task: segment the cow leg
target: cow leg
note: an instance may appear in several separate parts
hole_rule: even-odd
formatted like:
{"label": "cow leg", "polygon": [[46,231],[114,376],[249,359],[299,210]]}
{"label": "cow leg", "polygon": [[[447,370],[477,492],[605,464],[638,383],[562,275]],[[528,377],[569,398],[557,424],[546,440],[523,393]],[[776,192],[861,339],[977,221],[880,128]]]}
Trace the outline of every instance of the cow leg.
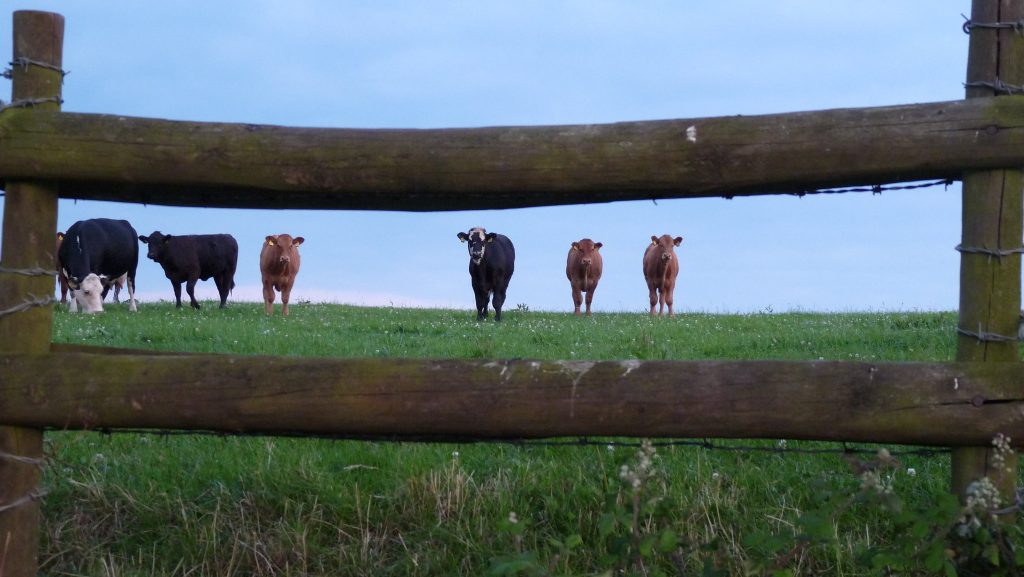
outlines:
{"label": "cow leg", "polygon": [[674,314],[673,308],[674,294],[674,286],[668,286],[664,292],[665,296],[665,300],[668,310],[668,316],[673,318]]}
{"label": "cow leg", "polygon": [[577,317],[581,315],[581,306],[583,302],[583,299],[581,287],[578,284],[574,283],[572,285],[572,295],[574,306],[574,313]]}
{"label": "cow leg", "polygon": [[264,298],[266,314],[271,316],[273,313],[273,305],[275,298],[275,292],[272,283],[264,281],[263,286],[263,298]]}
{"label": "cow leg", "polygon": [[[586,294],[586,302],[585,300],[586,308],[586,315],[591,317],[591,306],[596,288],[596,286],[592,286]],[[579,308],[577,305],[577,309]],[[578,315],[578,309],[577,312]]]}
{"label": "cow leg", "polygon": [[488,300],[490,296],[490,291],[482,290],[484,289],[474,288],[476,304],[477,316],[477,320],[484,320],[488,315]]}
{"label": "cow leg", "polygon": [[650,315],[655,317],[656,311],[656,307],[658,304],[659,300],[657,288],[656,286],[649,284]]}
{"label": "cow leg", "polygon": [[505,289],[494,290],[493,300],[492,303],[495,310],[495,320],[501,322],[501,313],[503,305],[506,299],[506,293]]}
{"label": "cow leg", "polygon": [[69,312],[78,312],[78,308],[76,294],[75,296],[76,291],[72,290],[70,292],[69,308]]}
{"label": "cow leg", "polygon": [[182,308],[181,299],[181,295],[182,287],[180,282],[172,281],[172,286],[175,297],[176,304],[176,308]]}
{"label": "cow leg", "polygon": [[126,278],[126,285],[128,290],[129,298],[129,312],[137,312],[136,300],[134,296],[135,288],[135,284],[134,271]]}
{"label": "cow leg", "polygon": [[288,283],[281,286],[282,313],[283,316],[287,316],[289,313],[289,306],[290,294],[292,287],[292,283]]}
{"label": "cow leg", "polygon": [[193,308],[199,310],[201,307],[197,301],[194,295],[194,290],[196,285],[198,281],[198,278],[189,278],[186,284],[186,289],[188,294],[190,298],[190,303]]}
{"label": "cow leg", "polygon": [[120,285],[116,284],[116,280],[115,282],[114,287],[114,296],[113,298],[115,303],[118,304],[120,303],[119,295],[121,290]]}
{"label": "cow leg", "polygon": [[222,275],[215,276],[215,281],[220,298],[220,309],[226,308],[226,302],[230,289],[230,280],[226,274]]}

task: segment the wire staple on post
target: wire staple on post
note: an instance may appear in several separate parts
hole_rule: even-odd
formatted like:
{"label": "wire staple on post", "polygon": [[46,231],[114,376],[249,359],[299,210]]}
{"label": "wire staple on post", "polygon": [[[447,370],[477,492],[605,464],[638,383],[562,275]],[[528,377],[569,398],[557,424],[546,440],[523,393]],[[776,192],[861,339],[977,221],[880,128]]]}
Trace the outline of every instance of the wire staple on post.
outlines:
{"label": "wire staple on post", "polygon": [[0,513],[2,513],[23,506],[32,502],[40,500],[48,495],[48,491],[44,489],[38,489],[5,505],[0,505]]}

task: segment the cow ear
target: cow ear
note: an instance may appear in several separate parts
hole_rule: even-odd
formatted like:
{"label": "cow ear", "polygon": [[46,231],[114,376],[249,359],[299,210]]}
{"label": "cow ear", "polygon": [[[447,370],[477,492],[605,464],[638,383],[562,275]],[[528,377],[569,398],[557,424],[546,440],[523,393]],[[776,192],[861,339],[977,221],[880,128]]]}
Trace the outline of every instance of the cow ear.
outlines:
{"label": "cow ear", "polygon": [[141,242],[148,245],[149,239],[148,237],[144,235],[141,235],[138,237]]}
{"label": "cow ear", "polygon": [[603,243],[599,242],[598,242],[594,244],[595,249],[599,250],[603,245]]}
{"label": "cow ear", "polygon": [[658,241],[658,237],[653,235],[651,237],[652,245],[656,245]]}
{"label": "cow ear", "polygon": [[276,242],[276,237],[267,235],[269,236],[266,236],[265,241],[268,246],[275,246]]}
{"label": "cow ear", "polygon": [[457,235],[460,241],[464,243],[468,241],[468,234],[464,232],[459,232]]}
{"label": "cow ear", "polygon": [[673,240],[673,242],[675,246],[679,246],[683,240],[683,237],[679,236],[680,237],[675,237]]}
{"label": "cow ear", "polygon": [[575,241],[571,243],[571,249],[577,251],[579,251],[580,250],[578,242]]}
{"label": "cow ear", "polygon": [[171,239],[172,235],[164,235],[161,241],[161,244],[165,244]]}
{"label": "cow ear", "polygon": [[485,236],[486,242],[490,243],[494,241],[496,238],[497,234],[492,232],[493,233],[487,233],[486,238]]}
{"label": "cow ear", "polygon": [[300,236],[293,239],[293,246],[298,246],[300,245],[304,242],[304,238]]}

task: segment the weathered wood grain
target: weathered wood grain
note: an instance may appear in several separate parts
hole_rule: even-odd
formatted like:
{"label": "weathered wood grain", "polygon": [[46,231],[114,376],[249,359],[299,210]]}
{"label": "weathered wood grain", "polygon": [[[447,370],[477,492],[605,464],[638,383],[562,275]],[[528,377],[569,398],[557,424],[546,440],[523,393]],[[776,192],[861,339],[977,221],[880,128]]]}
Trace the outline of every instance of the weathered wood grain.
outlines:
{"label": "weathered wood grain", "polygon": [[[37,574],[40,513],[39,501],[25,499],[40,494],[41,468],[21,459],[42,459],[43,436],[41,428],[22,428],[0,419],[0,510],[0,535],[0,577],[33,577]],[[29,182],[10,180],[6,183],[0,262],[7,269],[53,268],[57,217],[57,192],[54,182]],[[62,62],[64,19],[58,14],[30,11],[17,11],[13,19],[14,61],[23,58],[61,68]],[[49,350],[52,320],[52,307],[37,307],[12,315],[0,315],[0,352],[44,354]],[[44,66],[12,66],[12,100],[54,99],[39,105],[39,111],[59,109],[62,78],[59,72]],[[6,310],[27,300],[54,294],[54,277],[0,274],[0,310]]]}
{"label": "weathered wood grain", "polygon": [[[1014,164],[987,171],[965,171],[963,176],[962,247],[1013,251],[1021,247],[1024,234],[1024,173]],[[959,325],[964,330],[1016,338],[1021,304],[1021,254],[1013,254],[997,257],[980,253],[963,252],[961,257],[960,280]],[[1001,81],[1013,85],[1024,84],[1024,37],[1012,30],[976,28],[971,31],[966,78],[968,83]],[[955,450],[952,459],[952,486],[954,491],[964,498],[968,485],[986,475],[998,486],[1006,500],[1013,501],[1017,488],[1017,458],[1016,454],[1003,457],[1006,467],[996,466],[991,441],[976,447]],[[957,338],[957,361],[1000,363],[1020,363],[1020,344],[1015,340],[986,340],[962,334]],[[1024,18],[1024,0],[974,0],[971,19],[975,22],[1016,22]],[[981,100],[991,101],[994,93],[989,87],[968,86],[966,96],[969,102]],[[997,96],[995,100],[1004,100],[1006,96]]]}
{"label": "weathered wood grain", "polygon": [[446,210],[517,207],[643,199],[795,193],[817,188],[960,177],[962,170],[1024,165],[1024,97],[1005,97],[901,106],[591,125],[412,130],[329,129],[190,122],[10,109],[0,116],[0,179],[59,179],[61,197],[190,206],[333,209]]}
{"label": "weathered wood grain", "polygon": [[985,443],[997,430],[1024,440],[1024,367],[1016,363],[878,363],[749,361],[743,362],[604,361],[596,362],[501,360],[334,359],[213,355],[122,355],[55,353],[47,355],[0,355],[0,421],[29,427],[82,428],[143,428],[216,431],[228,433],[283,433],[447,439],[474,438],[535,438],[586,435],[653,437],[721,437],[811,439],[953,446]]}

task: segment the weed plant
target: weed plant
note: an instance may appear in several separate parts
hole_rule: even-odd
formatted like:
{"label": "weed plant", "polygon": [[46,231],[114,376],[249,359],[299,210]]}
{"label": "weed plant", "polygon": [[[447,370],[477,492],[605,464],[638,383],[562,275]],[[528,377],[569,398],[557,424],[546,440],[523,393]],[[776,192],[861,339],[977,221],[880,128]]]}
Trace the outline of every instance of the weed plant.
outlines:
{"label": "weed plant", "polygon": [[[951,563],[913,555],[918,534],[961,512],[948,496],[949,455],[852,460],[838,453],[806,454],[798,450],[838,448],[835,444],[775,440],[715,442],[720,447],[757,446],[765,451],[731,451],[679,445],[624,446],[633,439],[606,439],[598,446],[388,443],[257,437],[52,432],[47,435],[48,453],[41,567],[47,575],[384,575],[887,575],[943,574]],[[590,318],[520,309],[508,311],[502,323],[476,322],[472,311],[374,308],[304,303],[294,306],[289,317],[266,317],[260,304],[234,304],[222,311],[208,301],[202,310],[175,309],[171,303],[143,304],[134,315],[114,305],[103,315],[55,314],[54,341],[154,350],[339,357],[424,357],[574,359],[781,359],[875,361],[946,361],[954,356],[955,313],[881,313],[720,315],[692,313],[665,320],[638,313],[597,314]],[[884,502],[864,482],[864,470],[876,471],[890,493]],[[900,511],[930,511],[936,521],[922,528],[896,514]],[[1020,537],[1020,521],[1004,534]]]}

